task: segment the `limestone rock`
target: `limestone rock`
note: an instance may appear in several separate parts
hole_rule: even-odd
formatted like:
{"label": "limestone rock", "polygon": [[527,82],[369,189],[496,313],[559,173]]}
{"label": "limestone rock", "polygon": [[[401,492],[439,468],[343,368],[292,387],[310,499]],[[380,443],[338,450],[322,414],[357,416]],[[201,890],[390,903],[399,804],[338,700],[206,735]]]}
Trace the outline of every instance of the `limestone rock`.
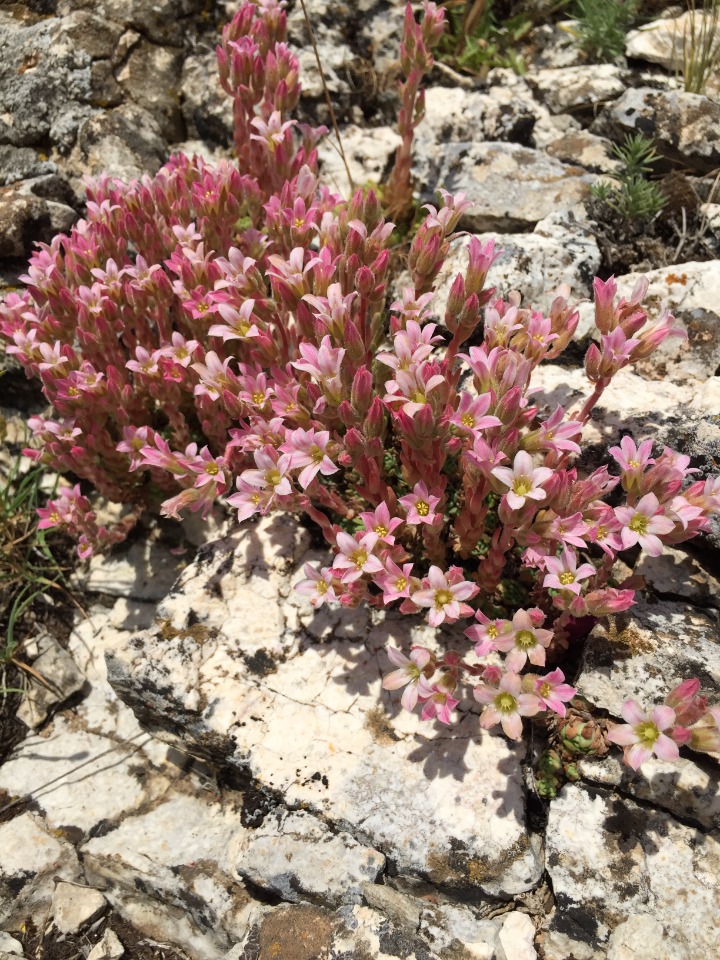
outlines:
{"label": "limestone rock", "polygon": [[0,931],[0,956],[4,955],[7,956],[23,956],[23,946],[19,940],[4,931]]}
{"label": "limestone rock", "polygon": [[152,769],[145,769],[142,776],[138,776],[139,764],[148,759],[142,742],[117,743],[107,738],[81,730],[68,729],[67,722],[58,717],[46,736],[35,735],[27,738],[0,768],[0,787],[12,796],[27,797],[42,805],[48,827],[66,832],[75,839],[90,832],[101,823],[110,823],[131,812],[167,789],[167,780],[159,774],[150,775]]}
{"label": "limestone rock", "polygon": [[608,946],[608,960],[679,960],[680,954],[666,943],[664,925],[649,915],[635,914],[630,916],[613,931]]}
{"label": "limestone rock", "polygon": [[90,55],[82,49],[69,45],[60,45],[54,49],[53,40],[58,21],[52,18],[26,24],[14,18],[8,10],[0,13],[0,88],[3,94],[0,110],[0,143],[20,147],[41,146],[50,140],[63,151],[69,149],[75,138],[79,124],[91,113]]}
{"label": "limestone rock", "polygon": [[584,779],[600,786],[619,789],[624,793],[663,809],[683,820],[690,820],[707,829],[718,829],[720,825],[720,786],[713,771],[709,768],[712,762],[705,757],[698,755],[699,764],[683,757],[673,763],[652,758],[642,765],[640,775],[619,760],[619,754],[613,754],[600,761],[590,759],[582,760],[578,767]]}
{"label": "limestone rock", "polygon": [[102,939],[91,950],[88,955],[87,960],[118,960],[125,954],[125,949],[117,936],[112,929],[108,928],[103,935]]}
{"label": "limestone rock", "polygon": [[16,189],[6,188],[0,195],[0,258],[28,257],[32,249],[32,244],[36,241],[49,242],[56,232],[68,230],[77,216],[74,210],[63,205],[49,201],[33,195],[24,195]]}
{"label": "limestone rock", "polygon": [[78,49],[86,52],[93,60],[108,59],[113,55],[123,30],[122,26],[115,22],[86,10],[76,10],[55,22],[52,37],[52,49],[54,54],[65,54]]}
{"label": "limestone rock", "polygon": [[585,130],[570,132],[551,141],[546,148],[549,155],[563,162],[579,165],[586,169],[596,173],[612,174],[620,168],[620,162],[613,155],[611,142],[605,138],[596,136]]}
{"label": "limestone rock", "polygon": [[[602,791],[569,784],[550,806],[547,834],[547,861],[558,909],[551,923],[552,928],[595,950],[607,945],[611,934],[610,949],[622,958],[621,945],[626,942],[637,921],[624,926],[632,916],[648,916],[663,927],[663,956],[673,960],[714,953],[720,931],[720,919],[715,908],[720,880],[720,845],[716,837],[680,824],[664,813],[651,810]],[[656,960],[656,934],[634,956],[634,960]]]}
{"label": "limestone rock", "polygon": [[498,937],[502,922],[502,918],[491,920],[482,918],[471,906],[449,903],[434,905],[429,905],[423,910],[418,930],[424,941],[442,957],[458,955],[462,957],[471,957],[475,960],[491,960],[502,955]]}
{"label": "limestone rock", "polygon": [[507,957],[512,957],[516,960],[536,960],[537,954],[534,946],[535,932],[535,926],[528,915],[514,910],[505,919],[499,934],[500,943]]}
{"label": "limestone rock", "polygon": [[43,158],[39,152],[30,147],[16,147],[5,144],[0,146],[0,185],[12,184],[25,179],[55,172],[57,168],[55,163]]}
{"label": "limestone rock", "polygon": [[148,111],[137,105],[128,103],[90,118],[83,123],[78,132],[78,142],[71,159],[79,174],[89,174],[95,176],[105,172],[112,176],[127,180],[139,177],[144,173],[155,174],[168,158],[168,148],[157,121]]}
{"label": "limestone rock", "polygon": [[38,654],[33,664],[33,669],[45,680],[43,684],[32,677],[30,687],[18,710],[17,717],[30,728],[39,727],[46,719],[50,710],[81,690],[84,684],[84,678],[69,655],[53,638],[46,634],[37,640]]}
{"label": "limestone rock", "polygon": [[487,92],[465,90],[460,87],[430,86],[426,89],[425,116],[417,132],[417,153],[421,156],[423,151],[434,152],[449,142],[484,140],[529,143],[537,119],[542,110],[534,100],[529,88],[520,82],[515,82],[511,85],[491,85]]}
{"label": "limestone rock", "polygon": [[511,143],[480,143],[460,142],[445,146],[439,154],[436,175],[427,181],[433,190],[441,186],[453,194],[462,191],[475,201],[474,208],[463,217],[463,227],[476,232],[489,231],[511,232],[531,229],[543,218],[560,209],[577,209],[587,192],[593,177],[580,168],[567,166],[541,152]]}
{"label": "limestone rock", "polygon": [[21,924],[30,916],[44,914],[52,900],[56,876],[69,881],[79,880],[79,865],[77,856],[71,845],[44,828],[36,814],[26,812],[0,825],[0,919],[0,923],[14,929],[16,924]]}
{"label": "limestone rock", "polygon": [[[401,141],[396,131],[389,127],[381,127],[365,130],[353,125],[341,128],[341,137],[345,154],[356,189],[369,181],[376,184],[381,183],[392,164],[397,148]],[[333,133],[321,141],[318,147],[321,180],[343,196],[350,196],[351,190],[344,164],[338,152]]]}
{"label": "limestone rock", "polygon": [[182,63],[182,55],[179,51],[141,41],[130,53],[122,68],[116,73],[116,78],[126,95],[150,114],[156,121],[164,138],[170,142],[184,139],[184,128],[179,103]]}
{"label": "limestone rock", "polygon": [[60,882],[55,889],[52,908],[54,923],[60,932],[66,934],[76,933],[83,929],[102,914],[108,904],[105,898],[98,890],[82,885]]}
{"label": "limestone rock", "polygon": [[698,558],[679,549],[674,549],[666,546],[662,555],[656,558],[642,553],[640,561],[634,568],[634,572],[644,577],[647,584],[658,594],[676,598],[684,598],[696,604],[720,607],[720,581],[707,569],[703,565]]}
{"label": "limestone rock", "polygon": [[360,844],[343,831],[334,835],[315,817],[302,811],[294,813],[283,813],[267,817],[261,826],[251,832],[244,832],[235,850],[238,874],[260,888],[279,895],[286,902],[310,901],[330,906],[361,901],[364,884],[375,881],[384,869],[385,859],[380,853]]}
{"label": "limestone rock", "polygon": [[182,111],[189,136],[226,146],[232,143],[233,135],[233,112],[232,101],[220,84],[217,68],[217,58],[214,50],[203,51],[198,50],[187,57],[183,62],[181,85]]}
{"label": "limestone rock", "polygon": [[[99,17],[138,31],[153,43],[181,47],[187,32],[188,17],[198,13],[202,10],[202,0],[93,0],[91,8]],[[68,12],[77,0],[58,0],[58,13]]]}
{"label": "limestone rock", "polygon": [[641,601],[629,610],[610,621],[596,625],[586,643],[579,675],[575,682],[579,693],[614,716],[619,718],[621,704],[627,697],[649,705],[660,702],[673,687],[688,677],[698,677],[711,700],[717,700],[720,692],[720,644],[717,633],[717,614],[713,611],[704,611],[684,603],[664,601],[653,604]]}
{"label": "limestone rock", "polygon": [[[588,295],[593,277],[599,266],[600,254],[590,228],[569,213],[551,214],[538,223],[532,233],[506,234],[496,240],[496,244],[503,252],[489,271],[487,285],[496,287],[498,296],[506,297],[511,290],[521,291],[524,305],[531,305],[538,309],[549,308],[555,290],[563,282],[571,286],[571,300]],[[452,283],[458,272],[465,273],[467,266],[467,239],[463,237],[453,242],[450,253],[439,273],[436,283],[436,296],[432,307],[439,317],[443,317]],[[479,239],[484,242],[494,238],[493,234],[479,234]]]}
{"label": "limestone rock", "polygon": [[525,824],[522,747],[479,730],[475,712],[466,713],[450,736],[423,726],[417,717],[405,714],[391,720],[382,707],[381,674],[386,668],[386,643],[438,642],[433,630],[402,616],[371,619],[367,610],[353,612],[348,638],[343,636],[343,611],[325,613],[332,643],[312,641],[309,628],[317,617],[290,587],[313,554],[305,553],[297,526],[290,517],[275,517],[243,525],[237,535],[202,549],[158,611],[173,628],[148,630],[108,654],[109,679],[122,699],[133,708],[141,723],[165,738],[185,743],[190,751],[250,778],[261,792],[320,816],[327,824],[392,857],[400,874],[425,877],[432,882],[497,896],[528,890],[537,883],[542,869]]}
{"label": "limestone rock", "polygon": [[88,567],[76,570],[75,578],[84,590],[142,601],[159,601],[166,595],[184,566],[185,562],[169,553],[168,547],[159,547],[146,538],[117,553],[92,556]]}
{"label": "limestone rock", "polygon": [[[688,11],[678,16],[657,18],[626,34],[626,57],[657,64],[673,73],[681,72],[684,66],[683,43],[684,33],[692,28],[693,14]],[[695,28],[699,33],[703,28],[704,14],[699,9],[695,14]]]}
{"label": "limestone rock", "polygon": [[211,957],[219,955],[244,934],[247,927],[248,896],[233,876],[234,863],[230,859],[231,842],[240,828],[240,808],[232,803],[221,804],[209,794],[187,795],[177,794],[135,816],[126,816],[116,829],[88,840],[81,849],[88,882],[103,886],[109,900],[122,911],[127,900],[140,892],[144,899],[158,902],[176,914],[186,914],[191,923],[170,934],[170,940],[190,952],[190,956]]}
{"label": "limestone rock", "polygon": [[[649,308],[648,313],[650,325],[659,317],[662,307],[666,306],[677,318],[679,328],[685,330],[689,339],[668,338],[648,360],[634,366],[641,374],[655,379],[668,378],[683,382],[690,378],[703,382],[714,374],[720,363],[720,311],[715,294],[720,278],[720,260],[703,262],[692,261],[643,273],[649,281],[648,292],[645,301]],[[594,331],[594,308],[589,302],[582,306],[577,338]],[[641,274],[631,273],[617,278],[619,296],[629,296]]]}
{"label": "limestone rock", "polygon": [[630,88],[617,100],[605,108],[591,128],[594,132],[621,141],[625,134],[641,133],[652,139],[658,152],[669,160],[678,162],[699,171],[711,171],[720,164],[720,105],[702,95],[673,90],[665,91],[645,87]]}
{"label": "limestone rock", "polygon": [[575,111],[591,111],[599,105],[616,99],[624,93],[626,88],[626,73],[613,64],[594,64],[590,66],[574,66],[556,69],[542,69],[530,75],[528,82],[537,93],[553,114],[565,113]]}

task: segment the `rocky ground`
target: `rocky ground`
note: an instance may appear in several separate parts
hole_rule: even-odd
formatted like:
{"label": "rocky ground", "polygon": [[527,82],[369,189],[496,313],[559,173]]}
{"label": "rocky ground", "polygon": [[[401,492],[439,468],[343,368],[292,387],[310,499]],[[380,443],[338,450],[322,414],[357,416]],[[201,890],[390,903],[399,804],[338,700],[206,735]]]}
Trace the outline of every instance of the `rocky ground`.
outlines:
{"label": "rocky ground", "polygon": [[[0,777],[0,958],[186,960],[324,960],[394,958],[425,960],[673,960],[716,955],[720,934],[720,766],[687,753],[677,766],[651,761],[635,776],[613,758],[581,762],[581,778],[549,802],[539,799],[532,774],[540,745],[518,745],[480,730],[472,709],[452,731],[420,724],[379,687],[386,641],[433,643],[429,630],[409,618],[309,609],[291,589],[304,563],[319,554],[306,529],[276,518],[234,531],[220,514],[206,527],[159,527],[75,572],[73,591],[84,612],[69,607],[42,621],[22,649],[26,660],[53,688],[30,680],[27,695],[3,698]],[[524,40],[525,76],[500,67],[471,76],[440,65],[429,80],[426,121],[418,133],[415,173],[427,200],[439,184],[479,201],[466,229],[498,236],[505,252],[490,281],[541,306],[561,281],[587,297],[593,275],[616,272],[629,293],[638,270],[649,273],[651,296],[668,303],[689,333],[687,346],[672,340],[642,371],[621,374],[603,397],[586,457],[588,467],[627,428],[689,453],[704,475],[720,470],[720,196],[713,191],[720,160],[720,107],[714,98],[680,92],[671,25],[629,35],[625,59],[604,66],[586,63],[568,31],[542,16]],[[13,288],[34,241],[68,228],[83,210],[82,177],[106,171],[125,178],[154,173],[173,150],[227,156],[232,116],[214,75],[216,27],[235,5],[204,0],[0,0],[0,287]],[[687,675],[699,676],[708,691],[720,692],[720,527],[686,551],[633,559],[647,586],[631,615],[592,631],[575,678],[580,692],[611,717],[627,695],[652,702]],[[387,0],[309,0],[354,180],[383,179],[397,144],[396,48],[404,3]],[[671,202],[656,223],[640,229],[610,220],[590,194],[590,186],[618,169],[611,145],[636,130],[652,136],[662,159],[656,173]],[[23,444],[24,422],[43,402],[4,359],[0,409],[8,424],[2,469]],[[291,40],[301,48],[305,117],[329,119],[298,3],[290,5]],[[569,407],[585,388],[581,370],[547,363],[540,383],[554,400]],[[335,150],[322,148],[324,175],[343,191],[348,186]],[[460,241],[440,279],[440,301],[464,259]],[[591,315],[584,310],[574,360],[590,335]]]}

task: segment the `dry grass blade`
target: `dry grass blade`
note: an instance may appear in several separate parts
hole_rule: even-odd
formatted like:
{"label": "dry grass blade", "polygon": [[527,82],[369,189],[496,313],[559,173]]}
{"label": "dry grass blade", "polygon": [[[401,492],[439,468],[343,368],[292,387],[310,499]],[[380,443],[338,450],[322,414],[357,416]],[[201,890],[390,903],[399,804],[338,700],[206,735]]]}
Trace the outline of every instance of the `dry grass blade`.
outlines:
{"label": "dry grass blade", "polygon": [[690,0],[688,18],[683,35],[683,67],[684,87],[686,92],[703,94],[710,78],[720,65],[720,0],[703,0],[702,9],[698,10],[695,0]]}
{"label": "dry grass blade", "polygon": [[309,33],[322,83],[325,99],[330,115],[333,128],[337,141],[339,151],[343,161],[350,186],[351,193],[355,190],[354,181],[345,154],[334,110],[327,85],[325,76],[318,50],[313,28],[309,18],[306,5],[305,0],[300,0],[306,25]]}

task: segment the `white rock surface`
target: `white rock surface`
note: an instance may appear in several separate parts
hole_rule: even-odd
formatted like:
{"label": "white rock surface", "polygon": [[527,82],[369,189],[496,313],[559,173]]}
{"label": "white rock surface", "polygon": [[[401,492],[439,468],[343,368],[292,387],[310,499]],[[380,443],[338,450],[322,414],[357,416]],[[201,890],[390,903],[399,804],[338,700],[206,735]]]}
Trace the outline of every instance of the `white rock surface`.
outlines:
{"label": "white rock surface", "polygon": [[718,638],[716,615],[682,603],[665,601],[650,603],[642,601],[625,613],[595,626],[585,646],[579,675],[574,683],[579,693],[614,716],[619,718],[621,703],[629,697],[649,706],[659,703],[672,688],[688,677],[700,677],[705,692],[713,702],[718,702],[720,691],[720,642]]}
{"label": "white rock surface", "polygon": [[5,955],[22,956],[23,954],[23,946],[19,940],[4,931],[0,931],[0,955],[5,954]]}
{"label": "white rock surface", "polygon": [[591,110],[601,104],[616,99],[623,94],[626,88],[626,73],[613,64],[594,64],[590,66],[574,66],[552,69],[542,69],[530,75],[529,83],[553,114],[572,112],[576,110]]}
{"label": "white rock surface", "polygon": [[234,850],[237,863],[236,870],[240,877],[251,881],[256,886],[281,896],[285,902],[311,901],[330,906],[361,901],[364,883],[376,881],[385,868],[385,857],[376,851],[360,844],[345,832],[333,834],[319,819],[303,811],[270,815],[253,832],[243,832]]}
{"label": "white rock surface", "polygon": [[[664,304],[679,320],[678,326],[688,334],[688,341],[677,338],[668,338],[649,359],[637,365],[636,370],[653,379],[672,379],[681,383],[691,378],[702,383],[714,375],[720,363],[720,310],[716,293],[720,280],[720,259],[706,262],[692,261],[644,273],[649,282],[646,304],[649,308],[650,323],[657,319]],[[581,306],[581,318],[577,336],[581,337],[594,331],[594,307],[589,303]],[[635,272],[617,278],[618,296],[628,297],[641,275]]]}
{"label": "white rock surface", "polygon": [[[415,715],[404,714],[392,720],[379,705],[392,703],[379,684],[388,664],[384,649],[389,640],[405,648],[414,636],[433,643],[433,631],[401,616],[369,622],[352,618],[352,639],[342,639],[342,610],[320,616],[336,636],[331,644],[313,642],[302,633],[301,622],[311,628],[314,615],[291,590],[291,579],[300,576],[303,559],[297,529],[290,518],[275,518],[243,526],[238,535],[202,551],[196,564],[187,569],[159,612],[179,631],[172,639],[153,629],[108,653],[109,676],[120,696],[133,707],[141,721],[171,739],[179,737],[191,748],[249,775],[260,788],[281,795],[287,805],[300,806],[395,860],[398,873],[423,876],[446,886],[478,888],[486,894],[516,893],[536,885],[541,869],[525,825],[521,746],[479,731],[475,713],[468,713],[450,733],[422,725]],[[202,642],[187,636],[185,624],[189,611],[207,633]],[[291,573],[293,552],[298,562]]]}
{"label": "white rock surface", "polygon": [[643,764],[638,774],[621,762],[620,754],[614,753],[600,761],[586,759],[579,762],[579,769],[584,779],[604,787],[618,788],[624,793],[666,810],[682,820],[690,820],[708,829],[720,829],[720,786],[712,761],[705,757],[698,757],[703,766],[683,757],[673,763],[653,758]]}
{"label": "white rock surface", "polygon": [[117,960],[124,955],[125,949],[117,936],[112,929],[107,929],[103,935],[102,939],[94,946],[88,955],[87,960]]}
{"label": "white rock surface", "polygon": [[720,606],[720,581],[701,563],[700,559],[679,549],[665,547],[662,556],[652,557],[643,553],[638,564],[634,567],[634,572],[644,577],[647,584],[658,594],[676,598],[684,598],[700,605]]}
{"label": "white rock surface", "polygon": [[88,881],[105,888],[108,898],[115,904],[122,904],[126,894],[140,890],[145,896],[187,914],[192,921],[194,933],[190,940],[180,941],[186,949],[213,956],[212,950],[226,949],[245,932],[245,913],[249,900],[241,884],[234,880],[229,850],[240,825],[240,809],[232,803],[222,805],[206,791],[194,796],[177,794],[151,808],[147,813],[126,817],[115,830],[89,840],[81,848]]}
{"label": "white rock surface", "polygon": [[[659,17],[626,34],[626,57],[657,64],[674,73],[682,71],[684,66],[683,41],[687,30],[689,39],[693,23],[698,34],[706,30],[710,34],[709,27],[712,22],[708,13],[707,18],[707,27],[703,26],[706,18],[701,5],[694,15],[689,10],[677,16]],[[716,44],[720,36],[715,39]]]}
{"label": "white rock surface", "polygon": [[21,924],[29,917],[48,910],[54,889],[56,876],[72,882],[78,879],[80,870],[77,854],[71,845],[45,828],[40,818],[34,814],[26,812],[0,825],[0,923],[14,930],[16,924]]}
{"label": "white rock surface", "polygon": [[681,954],[675,949],[667,944],[663,924],[651,916],[639,914],[630,916],[613,931],[608,946],[608,960],[677,960]]}
{"label": "white rock surface", "polygon": [[101,892],[83,885],[60,882],[56,887],[53,897],[52,906],[53,921],[60,932],[66,934],[77,933],[100,916],[107,906],[107,901]]}
{"label": "white rock surface", "polygon": [[[502,955],[499,949],[499,933],[504,918],[486,919],[470,906],[449,903],[428,906],[423,910],[418,929],[424,940],[442,956],[452,956],[454,951],[477,960],[491,960]],[[508,953],[508,957],[514,954]]]}
{"label": "white rock surface", "polygon": [[79,567],[73,578],[83,590],[141,601],[159,601],[166,595],[185,564],[182,557],[173,556],[167,547],[156,549],[150,537],[131,544],[128,548],[109,554],[96,554],[92,556],[87,567]]}
{"label": "white rock surface", "polygon": [[[511,290],[522,292],[523,306],[531,305],[538,309],[549,308],[555,290],[562,283],[571,284],[571,299],[578,299],[589,294],[592,277],[599,267],[600,255],[594,238],[587,224],[577,220],[571,212],[548,215],[536,225],[532,233],[505,234],[498,238],[490,233],[477,235],[482,242],[496,238],[496,247],[503,251],[489,272],[486,286],[495,286],[498,296],[506,297]],[[464,274],[467,269],[467,238],[463,237],[453,242],[450,253],[439,273],[436,283],[436,294],[432,307],[439,317],[443,317],[452,283],[459,272]]]}
{"label": "white rock surface", "polygon": [[52,709],[82,689],[85,679],[68,653],[49,634],[44,634],[36,640],[37,655],[33,662],[33,670],[41,676],[45,682],[41,682],[31,676],[28,691],[21,703],[17,713],[18,718],[30,728],[36,728],[43,723]]}
{"label": "white rock surface", "polygon": [[[369,182],[376,184],[381,183],[393,161],[394,155],[402,139],[392,127],[380,127],[369,130],[352,125],[343,127],[340,132],[343,148],[356,190]],[[351,189],[343,161],[338,149],[334,133],[330,133],[318,146],[321,180],[329,185],[332,190],[344,196],[351,196]]]}
{"label": "white rock surface", "polygon": [[[647,915],[664,928],[663,944],[668,960],[686,960],[692,956],[714,956],[720,934],[720,916],[716,908],[720,884],[720,845],[717,838],[678,823],[666,814],[653,811],[603,791],[568,784],[551,804],[547,832],[547,863],[558,907],[553,923],[559,931],[596,949],[607,945],[610,935],[634,916]],[[628,939],[638,941],[633,922],[609,942],[619,958]],[[658,960],[653,950],[657,935],[642,945],[634,960]]]}
{"label": "white rock surface", "polygon": [[473,231],[494,230],[508,232],[531,229],[543,218],[560,209],[579,210],[582,201],[588,194],[589,185],[596,178],[581,168],[563,164],[542,152],[513,143],[487,143],[459,142],[443,146],[436,158],[436,165],[422,181],[430,185],[431,191],[441,186],[453,194],[463,191],[475,201],[475,207],[462,218],[466,228]]}
{"label": "white rock surface", "polygon": [[537,954],[534,945],[536,929],[531,919],[527,914],[516,911],[512,911],[505,919],[499,934],[500,943],[507,957],[516,960],[536,960]]}

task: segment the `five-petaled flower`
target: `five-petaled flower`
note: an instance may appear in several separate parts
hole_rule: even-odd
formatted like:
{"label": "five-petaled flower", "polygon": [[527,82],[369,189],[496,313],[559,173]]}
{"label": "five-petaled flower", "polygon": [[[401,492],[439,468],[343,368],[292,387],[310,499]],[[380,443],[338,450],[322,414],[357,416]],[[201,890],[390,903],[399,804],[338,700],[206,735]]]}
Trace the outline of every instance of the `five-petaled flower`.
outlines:
{"label": "five-petaled flower", "polygon": [[553,471],[546,467],[534,467],[530,454],[525,451],[519,451],[515,456],[513,467],[494,467],[491,472],[505,487],[509,488],[504,495],[510,510],[519,510],[525,506],[527,499],[539,501],[545,499],[546,493],[542,486],[552,475]]}
{"label": "five-petaled flower", "polygon": [[678,745],[665,732],[675,726],[676,718],[674,710],[667,705],[655,706],[648,715],[634,700],[630,699],[622,703],[621,714],[626,723],[612,726],[607,735],[610,741],[624,747],[625,761],[635,770],[654,755],[660,759],[670,761],[678,759],[679,755]]}

